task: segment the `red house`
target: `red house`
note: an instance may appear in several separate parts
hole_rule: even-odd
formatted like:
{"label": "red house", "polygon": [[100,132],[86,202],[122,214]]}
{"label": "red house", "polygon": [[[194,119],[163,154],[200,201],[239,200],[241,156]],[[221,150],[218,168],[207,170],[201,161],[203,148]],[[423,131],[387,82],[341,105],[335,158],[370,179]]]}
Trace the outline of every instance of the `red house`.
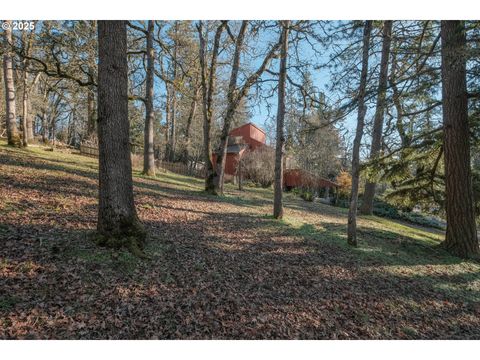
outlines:
{"label": "red house", "polygon": [[[239,160],[247,150],[254,150],[262,146],[265,146],[266,140],[266,135],[263,130],[252,123],[248,123],[232,130],[229,135],[225,168],[225,174],[232,178],[236,173],[237,165]],[[212,157],[214,166],[216,166],[217,154],[213,152]]]}
{"label": "red house", "polygon": [[[227,180],[231,180],[236,175],[238,162],[239,160],[247,150],[255,150],[266,145],[266,133],[259,127],[252,123],[251,122],[234,129],[229,133],[226,162],[225,167],[225,175]],[[288,159],[285,159],[284,182],[284,187],[288,190],[301,187],[315,189],[335,189],[339,186],[335,182],[316,176],[305,170],[289,168],[289,164]],[[212,154],[213,165],[216,167],[217,153]]]}
{"label": "red house", "polygon": [[286,169],[284,172],[284,187],[288,190],[294,188],[309,188],[313,189],[328,188],[336,189],[338,186],[338,184],[330,180],[319,177],[305,170],[299,169]]}

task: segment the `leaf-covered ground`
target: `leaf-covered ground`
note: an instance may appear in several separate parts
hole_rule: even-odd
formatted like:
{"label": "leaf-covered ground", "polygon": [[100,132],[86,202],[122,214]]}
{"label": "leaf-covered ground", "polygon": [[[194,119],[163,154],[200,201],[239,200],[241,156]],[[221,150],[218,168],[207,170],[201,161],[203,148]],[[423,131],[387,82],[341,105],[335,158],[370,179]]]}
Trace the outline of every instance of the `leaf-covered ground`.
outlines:
{"label": "leaf-covered ground", "polygon": [[249,188],[240,193],[229,185],[226,197],[217,198],[201,193],[202,181],[169,173],[161,173],[155,178],[144,178],[136,170],[134,180],[136,202],[139,214],[149,233],[147,252],[152,259],[141,261],[125,251],[113,251],[96,247],[91,240],[96,220],[97,160],[59,151],[49,152],[40,147],[32,147],[26,150],[12,149],[0,142],[0,338],[53,339],[79,338],[154,339],[263,339],[352,339],[417,338],[480,339],[480,265],[450,256],[436,247],[443,235],[437,231],[417,228],[375,217],[362,217],[359,221],[360,248],[354,249],[345,245],[346,215],[344,210],[287,196],[286,220],[279,222],[270,218],[272,190]]}

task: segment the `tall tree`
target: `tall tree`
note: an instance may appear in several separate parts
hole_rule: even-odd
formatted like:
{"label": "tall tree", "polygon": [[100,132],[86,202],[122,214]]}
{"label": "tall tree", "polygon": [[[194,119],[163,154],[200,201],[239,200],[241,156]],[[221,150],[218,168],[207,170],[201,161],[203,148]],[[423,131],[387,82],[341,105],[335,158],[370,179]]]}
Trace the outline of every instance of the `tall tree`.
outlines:
{"label": "tall tree", "polygon": [[[388,68],[390,53],[392,26],[393,21],[384,21],[383,28],[383,39],[378,90],[376,108],[374,119],[372,138],[370,153],[370,159],[375,159],[380,152],[381,148],[383,128],[384,119],[386,104],[386,98],[388,75]],[[370,215],[373,211],[373,203],[376,187],[376,183],[367,180],[364,193],[362,204],[360,208],[360,213]]]}
{"label": "tall tree", "polygon": [[365,96],[366,92],[368,68],[369,54],[370,37],[372,26],[372,21],[368,20],[364,23],[362,54],[362,65],[359,88],[357,97],[358,105],[357,126],[354,140],[352,156],[352,181],[350,203],[348,217],[348,243],[353,246],[357,246],[356,221],[360,168],[360,148],[363,135],[364,126],[364,122],[366,111]]}
{"label": "tall tree", "polygon": [[[11,47],[12,47],[12,33],[11,26],[7,26],[4,31],[5,41],[5,47],[6,49],[3,58],[4,84],[5,86],[6,113],[6,117],[7,140],[9,145],[13,146],[17,146],[21,145],[16,122],[16,97],[13,70],[13,63]],[[6,23],[11,25],[11,21],[7,20]]]}
{"label": "tall tree", "polygon": [[193,89],[193,97],[191,101],[190,108],[185,129],[185,145],[183,157],[183,160],[187,165],[189,160],[191,147],[191,132],[193,120],[195,118],[200,92],[200,88],[196,80],[195,84],[195,89]]}
{"label": "tall tree", "polygon": [[211,133],[213,114],[213,97],[216,85],[216,72],[221,36],[225,26],[225,22],[221,22],[217,28],[215,34],[213,47],[211,57],[210,66],[207,65],[207,47],[206,40],[203,33],[203,24],[201,20],[197,27],[200,45],[199,48],[199,54],[201,70],[201,81],[202,97],[203,101],[202,108],[204,120],[203,126],[204,144],[203,148],[204,152],[205,172],[205,191],[214,194],[216,193],[214,182],[215,171],[214,170],[212,158]]}
{"label": "tall tree", "polygon": [[98,48],[99,52],[98,75],[98,128],[99,150],[99,196],[98,219],[97,227],[99,244],[114,247],[127,247],[134,253],[141,255],[146,233],[137,216],[134,203],[130,149],[128,109],[128,77],[126,21],[98,21]]}
{"label": "tall tree", "polygon": [[176,122],[177,118],[177,93],[176,86],[177,82],[178,60],[178,26],[179,22],[175,20],[173,28],[173,32],[174,42],[172,60],[172,81],[173,83],[171,89],[171,114],[170,119],[169,156],[169,161],[173,162],[175,161],[176,143],[176,130],[177,126]]}
{"label": "tall tree", "polygon": [[441,21],[442,59],[442,90],[443,112],[444,153],[446,196],[446,210],[447,224],[446,237],[443,244],[447,250],[458,256],[469,257],[480,254],[479,245],[477,235],[473,202],[469,132],[467,88],[466,87],[466,39],[464,21]]}
{"label": "tall tree", "polygon": [[[23,95],[22,102],[22,129],[23,135],[22,140],[23,146],[28,146],[28,141],[33,139],[33,129],[31,117],[30,117],[28,112],[29,100],[29,95],[28,72],[28,59],[22,59],[22,65],[23,69],[22,70]],[[27,38],[27,32],[23,30],[22,35],[22,44],[26,49],[27,54],[29,53],[30,45],[31,35]]]}
{"label": "tall tree", "polygon": [[[22,144],[24,147],[28,147],[29,134],[28,127],[29,129],[28,122],[28,74],[25,60],[23,64],[23,70],[22,79],[23,85],[22,112]],[[21,37],[24,37],[25,32],[23,32]]]}
{"label": "tall tree", "polygon": [[146,87],[145,106],[146,110],[145,119],[144,142],[144,160],[143,173],[147,175],[154,176],[155,172],[154,145],[154,120],[155,122],[153,105],[154,97],[154,50],[153,46],[154,26],[154,20],[148,20],[148,27],[146,35],[146,40],[147,44],[146,49],[147,66],[146,73]]}
{"label": "tall tree", "polygon": [[238,35],[235,42],[235,48],[231,73],[227,97],[227,108],[225,114],[220,141],[220,145],[217,158],[214,178],[215,194],[223,194],[224,179],[228,142],[228,135],[230,131],[233,120],[241,101],[248,93],[250,89],[260,77],[268,67],[272,59],[276,54],[280,46],[280,41],[274,44],[265,55],[257,70],[250,74],[245,80],[241,86],[237,86],[238,77],[240,66],[240,58],[244,45],[245,33],[248,25],[248,21],[243,21]]}
{"label": "tall tree", "polygon": [[282,200],[283,190],[283,163],[285,143],[284,125],[285,113],[285,93],[287,69],[288,45],[289,21],[283,21],[282,25],[281,44],[280,63],[278,89],[278,104],[277,113],[276,136],[275,169],[274,196],[274,203],[273,214],[274,218],[279,219],[283,218],[283,204]]}

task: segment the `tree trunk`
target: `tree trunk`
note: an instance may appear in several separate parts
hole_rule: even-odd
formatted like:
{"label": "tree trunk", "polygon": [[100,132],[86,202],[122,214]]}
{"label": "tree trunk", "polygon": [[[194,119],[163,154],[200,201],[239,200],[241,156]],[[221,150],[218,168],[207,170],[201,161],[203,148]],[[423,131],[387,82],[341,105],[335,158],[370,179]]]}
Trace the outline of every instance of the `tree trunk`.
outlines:
{"label": "tree trunk", "polygon": [[99,201],[97,231],[99,244],[116,248],[127,247],[135,254],[141,255],[146,233],[138,219],[134,203],[130,149],[128,109],[128,78],[126,21],[98,21],[98,47],[99,53],[98,76],[98,128],[99,150]]}
{"label": "tree trunk", "polygon": [[[200,44],[199,49],[200,55],[202,92],[203,102],[203,112],[204,122],[203,126],[204,144],[203,148],[204,152],[205,172],[205,191],[209,193],[216,194],[214,183],[213,179],[215,175],[212,158],[211,135],[211,127],[213,116],[213,97],[215,90],[216,69],[220,43],[220,39],[225,25],[223,22],[218,26],[215,34],[214,45],[212,51],[212,56],[209,70],[207,74],[207,64],[206,54],[207,48],[203,34],[202,23],[200,20],[198,29]],[[208,86],[207,83],[207,76],[208,74]]]}
{"label": "tree trunk", "polygon": [[45,109],[42,112],[42,118],[41,116],[42,122],[42,142],[45,144],[47,144],[48,140],[48,126],[47,115]]}
{"label": "tree trunk", "polygon": [[[22,62],[23,69],[22,74],[23,95],[22,102],[22,145],[27,148],[29,139],[28,132],[28,75],[27,71],[28,65],[27,61],[25,58]],[[26,39],[26,31],[22,31],[22,42],[25,50],[28,56],[28,47]]]}
{"label": "tree trunk", "polygon": [[238,180],[238,189],[239,191],[243,191],[243,160],[240,156],[240,158],[238,162],[238,174],[237,172]]}
{"label": "tree trunk", "polygon": [[189,156],[190,158],[191,136],[191,128],[196,112],[199,94],[200,87],[197,87],[195,90],[190,109],[189,115],[187,119],[187,122],[185,132],[185,149],[183,159],[184,157],[184,161],[188,166]]}
{"label": "tree trunk", "polygon": [[32,114],[30,114],[29,110],[31,105],[30,104],[30,89],[29,89],[26,94],[26,102],[25,106],[27,110],[26,120],[27,132],[27,138],[30,142],[30,140],[34,140],[34,127]]}
{"label": "tree trunk", "polygon": [[275,219],[283,219],[283,188],[284,156],[285,140],[284,129],[285,107],[285,91],[287,67],[288,45],[289,21],[284,21],[282,31],[280,64],[278,90],[278,104],[277,113],[276,136],[275,169],[274,190],[274,200],[273,215]]}
{"label": "tree trunk", "polygon": [[166,93],[165,114],[166,125],[165,136],[165,148],[164,161],[168,161],[170,157],[170,114],[171,116],[170,107],[170,84],[167,82],[165,82],[166,89]]}
{"label": "tree trunk", "polygon": [[243,21],[235,44],[235,49],[227,97],[228,97],[228,104],[221,135],[220,142],[220,147],[217,158],[214,180],[215,192],[220,195],[223,194],[224,177],[224,173],[227,154],[228,140],[228,136],[235,112],[238,105],[238,102],[236,98],[238,73],[240,65],[240,56],[243,46],[244,38],[248,23],[248,21]]}
{"label": "tree trunk", "polygon": [[466,35],[463,21],[441,21],[442,56],[442,89],[443,111],[444,147],[445,181],[446,185],[446,211],[447,223],[446,238],[443,244],[448,251],[455,255],[466,258],[480,254],[475,221],[470,161],[470,140],[467,103],[468,105],[466,82]]}
{"label": "tree trunk", "polygon": [[143,173],[150,176],[155,176],[154,140],[154,111],[153,107],[154,91],[154,50],[153,46],[154,24],[153,20],[148,20],[147,41],[147,59],[146,82],[146,90],[145,103],[146,111],[144,135],[144,160]]}
{"label": "tree trunk", "polygon": [[87,90],[87,139],[91,140],[95,132],[95,125],[96,121],[95,116],[95,105],[94,90],[92,87],[88,87]]}
{"label": "tree trunk", "polygon": [[360,161],[359,156],[360,152],[361,140],[363,136],[364,120],[366,112],[365,97],[367,83],[370,37],[372,25],[372,21],[366,21],[364,26],[362,58],[362,66],[358,96],[358,105],[357,126],[354,140],[352,156],[352,177],[351,194],[348,218],[348,245],[357,246],[356,225],[356,215],[357,211],[358,195],[360,168]]}
{"label": "tree trunk", "polygon": [[176,137],[176,108],[177,98],[176,93],[175,86],[172,86],[172,101],[171,106],[170,127],[170,136],[169,157],[169,161],[174,162],[175,160]]}
{"label": "tree trunk", "polygon": [[56,120],[55,116],[52,116],[51,119],[51,131],[50,131],[52,139],[52,146],[55,147],[56,133]]}
{"label": "tree trunk", "polygon": [[[11,26],[9,26],[4,30],[5,38],[5,42],[6,50],[3,57],[4,84],[5,86],[6,114],[6,127],[8,144],[12,146],[20,146],[21,144],[17,128],[16,119],[16,99],[13,72],[13,65],[11,49],[10,49],[12,42],[12,35]],[[5,22],[11,25],[11,21],[7,21]]]}
{"label": "tree trunk", "polygon": [[[374,160],[380,152],[386,103],[386,96],[388,76],[388,66],[390,54],[390,50],[392,26],[392,21],[384,21],[383,30],[383,39],[378,90],[375,117],[374,115],[374,122],[370,155],[370,160]],[[360,209],[361,214],[371,215],[373,211],[373,204],[376,187],[376,183],[368,181],[366,182],[362,205]]]}
{"label": "tree trunk", "polygon": [[175,32],[174,30],[175,37],[175,41],[173,55],[173,74],[172,78],[173,82],[172,89],[172,101],[171,105],[170,128],[170,138],[169,157],[169,161],[173,162],[175,161],[176,139],[176,110],[177,99],[176,90],[175,85],[176,87],[177,69],[177,44],[178,24],[178,20],[175,23]]}
{"label": "tree trunk", "polygon": [[[22,145],[25,147],[29,146],[28,145],[29,134],[28,117],[28,80],[26,68],[24,68],[23,75],[23,88],[22,111]],[[31,129],[31,124],[30,127]]]}

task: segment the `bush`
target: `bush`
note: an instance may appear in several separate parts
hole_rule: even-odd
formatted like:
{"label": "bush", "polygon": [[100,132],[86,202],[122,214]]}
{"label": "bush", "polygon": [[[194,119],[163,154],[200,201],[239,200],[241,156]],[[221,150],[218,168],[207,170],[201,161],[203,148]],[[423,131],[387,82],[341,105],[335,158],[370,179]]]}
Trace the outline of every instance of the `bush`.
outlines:
{"label": "bush", "polygon": [[[374,204],[373,210],[373,214],[380,217],[383,217],[395,220],[401,220],[409,223],[438,229],[445,230],[446,224],[444,221],[436,217],[420,213],[405,211],[398,209],[390,204],[379,199],[375,199]],[[339,199],[337,203],[337,207],[349,208],[349,200]]]}
{"label": "bush", "polygon": [[[262,147],[252,151],[247,151],[242,157],[237,167],[237,171],[237,172],[241,171],[244,179],[249,180],[265,188],[270,187],[274,181],[274,155],[275,157],[274,149],[266,146]],[[238,166],[242,168],[238,169]]]}
{"label": "bush", "polygon": [[300,195],[303,200],[312,202],[314,199],[314,195],[311,191],[307,190],[304,191],[300,194],[302,195]]}
{"label": "bush", "polygon": [[341,171],[337,177],[336,180],[339,186],[338,191],[338,197],[342,199],[348,199],[350,195],[352,179],[350,174],[346,171]]}
{"label": "bush", "polygon": [[293,188],[292,191],[293,194],[302,198],[303,200],[312,202],[314,200],[315,196],[314,192],[308,189],[297,188]]}

